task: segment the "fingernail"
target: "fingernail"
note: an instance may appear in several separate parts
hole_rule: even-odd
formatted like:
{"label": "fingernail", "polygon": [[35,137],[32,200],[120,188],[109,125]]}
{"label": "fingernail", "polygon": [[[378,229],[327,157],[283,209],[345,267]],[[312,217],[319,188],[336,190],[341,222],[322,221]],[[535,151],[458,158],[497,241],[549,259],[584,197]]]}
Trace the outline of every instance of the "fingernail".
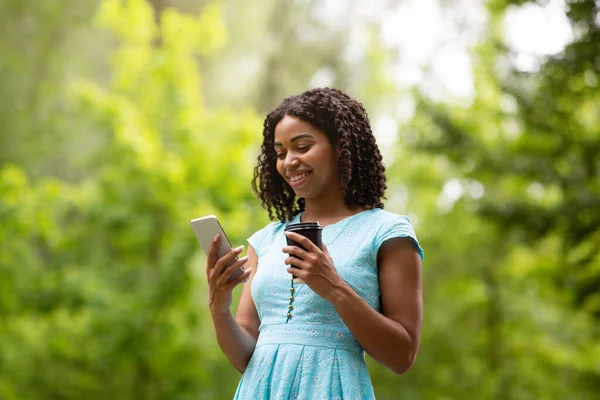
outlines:
{"label": "fingernail", "polygon": [[216,234],[213,240],[213,242],[216,242],[219,236],[219,234]]}
{"label": "fingernail", "polygon": [[243,250],[244,246],[243,245],[238,247],[234,250],[237,252],[241,252]]}

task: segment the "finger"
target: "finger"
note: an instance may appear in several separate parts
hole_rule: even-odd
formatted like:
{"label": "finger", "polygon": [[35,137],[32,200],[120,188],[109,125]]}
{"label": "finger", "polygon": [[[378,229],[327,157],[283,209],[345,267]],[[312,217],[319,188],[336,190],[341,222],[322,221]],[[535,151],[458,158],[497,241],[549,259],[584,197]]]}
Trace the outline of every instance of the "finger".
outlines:
{"label": "finger", "polygon": [[217,261],[216,266],[218,267],[218,271],[224,272],[224,269],[226,269],[228,264],[234,260],[242,251],[244,247],[245,246],[240,246],[231,250]]}
{"label": "finger", "polygon": [[228,291],[231,290],[241,283],[242,283],[247,279],[248,279],[252,271],[252,267],[244,270],[244,273],[243,273],[238,277],[234,279],[229,282],[225,283],[224,288],[224,289]]}
{"label": "finger", "polygon": [[284,262],[286,265],[290,265],[295,267],[298,269],[302,269],[306,267],[306,263],[302,260],[294,257],[289,257],[285,259]]}
{"label": "finger", "polygon": [[308,254],[306,251],[296,246],[287,246],[282,249],[282,253],[287,253],[291,255],[295,255],[302,259],[305,259]]}
{"label": "finger", "polygon": [[322,250],[323,252],[327,257],[331,259],[331,257],[327,247],[323,241],[322,243]]}
{"label": "finger", "polygon": [[307,238],[301,235],[294,232],[286,231],[284,234],[301,245],[305,248],[307,252],[313,252],[320,251],[320,249],[311,241]]}
{"label": "finger", "polygon": [[217,281],[219,285],[221,285],[229,281],[233,275],[239,272],[243,266],[248,260],[249,256],[244,256],[234,263],[227,267],[227,268],[220,276]]}
{"label": "finger", "polygon": [[288,267],[287,272],[297,278],[299,278],[304,281],[307,274],[307,272],[305,271],[294,268],[289,268]]}
{"label": "finger", "polygon": [[217,254],[220,242],[220,236],[218,233],[213,239],[211,247],[208,255],[207,264],[207,270],[213,269],[217,261]]}

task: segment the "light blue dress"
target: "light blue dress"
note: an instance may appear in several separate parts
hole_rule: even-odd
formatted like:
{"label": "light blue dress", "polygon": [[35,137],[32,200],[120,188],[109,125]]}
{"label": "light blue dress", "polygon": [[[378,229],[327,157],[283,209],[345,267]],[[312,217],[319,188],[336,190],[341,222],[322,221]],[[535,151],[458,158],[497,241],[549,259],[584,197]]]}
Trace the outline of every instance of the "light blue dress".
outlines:
{"label": "light blue dress", "polygon": [[[237,388],[234,399],[243,400],[291,400],[375,399],[369,374],[364,361],[364,352],[332,305],[314,292],[305,284],[294,284],[292,317],[288,318],[291,290],[291,277],[284,262],[287,255],[281,251],[286,245],[284,230],[286,224],[274,221],[247,239],[258,255],[258,267],[251,286],[251,292],[261,322],[255,350]],[[334,262],[338,274],[375,310],[380,311],[380,294],[376,258],[379,247],[385,240],[395,237],[412,237],[422,258],[423,252],[408,218],[379,209],[364,211],[325,227],[322,236]],[[299,213],[290,223],[300,222]]]}

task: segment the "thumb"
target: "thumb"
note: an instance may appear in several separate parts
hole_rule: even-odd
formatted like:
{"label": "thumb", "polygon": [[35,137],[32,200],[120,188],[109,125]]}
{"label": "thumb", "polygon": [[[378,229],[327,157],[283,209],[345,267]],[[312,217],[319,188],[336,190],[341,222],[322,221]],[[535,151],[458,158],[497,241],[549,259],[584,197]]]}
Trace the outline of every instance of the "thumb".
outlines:
{"label": "thumb", "polygon": [[322,244],[322,250],[324,254],[329,255],[328,249],[325,243],[323,241]]}
{"label": "thumb", "polygon": [[330,254],[326,245],[324,244],[326,243],[322,243],[322,250],[325,256],[329,261],[333,263],[333,259]]}

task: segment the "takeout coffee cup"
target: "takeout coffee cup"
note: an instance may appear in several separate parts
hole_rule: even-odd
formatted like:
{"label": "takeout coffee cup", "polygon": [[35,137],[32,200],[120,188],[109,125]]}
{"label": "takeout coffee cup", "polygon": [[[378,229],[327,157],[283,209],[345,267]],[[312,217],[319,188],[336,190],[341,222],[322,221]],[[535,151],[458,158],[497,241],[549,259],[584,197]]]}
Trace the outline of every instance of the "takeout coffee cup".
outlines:
{"label": "takeout coffee cup", "polygon": [[[301,235],[307,238],[319,248],[322,249],[322,229],[321,225],[317,222],[307,222],[305,223],[299,223],[289,224],[285,229],[285,231],[293,232]],[[286,236],[287,246],[296,246],[306,251],[307,249],[297,242]],[[304,283],[302,280],[294,276],[293,277],[294,283]],[[295,254],[290,256],[298,258]]]}

